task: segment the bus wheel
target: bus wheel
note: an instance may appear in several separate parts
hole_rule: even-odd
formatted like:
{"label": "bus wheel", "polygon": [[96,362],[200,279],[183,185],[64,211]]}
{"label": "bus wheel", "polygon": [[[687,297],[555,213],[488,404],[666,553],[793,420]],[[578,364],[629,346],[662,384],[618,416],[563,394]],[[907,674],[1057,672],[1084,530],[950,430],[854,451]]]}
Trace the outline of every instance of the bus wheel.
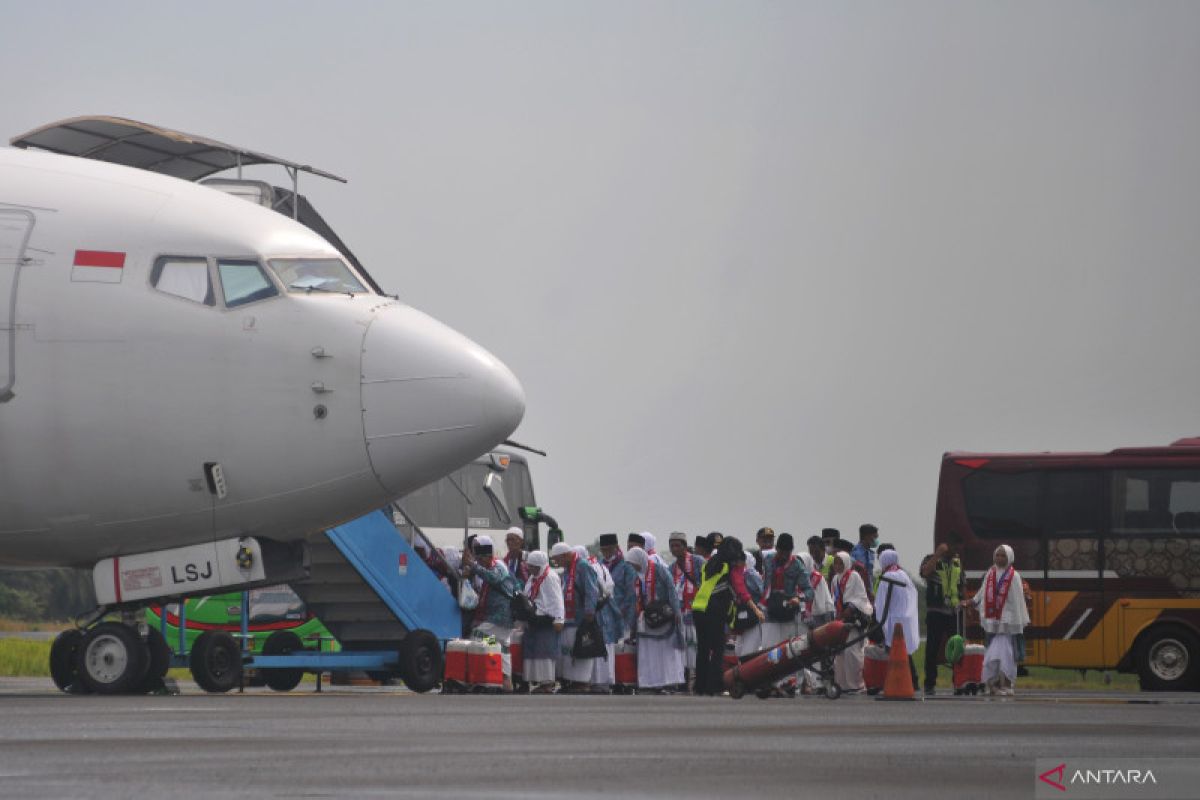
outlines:
{"label": "bus wheel", "polygon": [[[288,692],[295,688],[303,678],[303,669],[272,668],[261,670],[266,686],[277,692]],[[301,639],[294,633],[290,631],[276,631],[271,634],[264,643],[262,650],[262,655],[285,655],[302,651],[303,647]]]}
{"label": "bus wheel", "polygon": [[54,640],[51,647],[49,659],[49,667],[52,680],[61,691],[69,693],[81,693],[85,690],[79,675],[79,653],[84,633],[77,629],[69,629],[60,633]]}
{"label": "bus wheel", "polygon": [[211,630],[202,633],[197,637],[192,647],[190,658],[190,667],[193,678],[198,685],[207,692],[218,693],[227,692],[239,684],[242,668],[242,655],[237,642],[228,632]]}
{"label": "bus wheel", "polygon": [[119,622],[103,622],[90,629],[84,634],[79,651],[79,677],[88,689],[99,694],[122,694],[136,691],[145,677],[149,664],[149,651],[134,629]]}
{"label": "bus wheel", "polygon": [[442,649],[439,641],[431,632],[424,630],[415,630],[408,633],[400,644],[399,653],[400,674],[406,686],[414,692],[422,693],[430,691],[441,681],[444,667]]}
{"label": "bus wheel", "polygon": [[1176,625],[1163,625],[1151,629],[1140,643],[1137,660],[1140,686],[1144,691],[1180,691],[1194,688],[1200,664],[1200,641],[1189,629]]}

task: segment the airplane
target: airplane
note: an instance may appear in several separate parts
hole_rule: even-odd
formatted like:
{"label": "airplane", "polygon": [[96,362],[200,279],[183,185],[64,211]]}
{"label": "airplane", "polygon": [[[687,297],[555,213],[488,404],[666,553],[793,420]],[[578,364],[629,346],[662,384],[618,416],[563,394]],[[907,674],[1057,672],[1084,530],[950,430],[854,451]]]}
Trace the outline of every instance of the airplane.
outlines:
{"label": "airplane", "polygon": [[[305,574],[304,536],[355,519],[463,465],[507,439],[524,417],[524,393],[516,377],[500,360],[472,340],[382,291],[359,263],[309,226],[237,194],[257,182],[234,180],[220,189],[193,180],[244,163],[281,163],[297,182],[300,171],[337,178],[304,165],[147,124],[108,117],[83,117],[43,126],[0,149],[0,565],[92,567],[100,605],[62,645],[86,664],[88,654],[110,673],[91,682],[95,691],[129,682],[107,679],[124,664],[143,663],[134,610],[164,598],[284,582]],[[99,622],[113,610],[123,612],[123,623]],[[304,198],[291,193],[295,218]]]}

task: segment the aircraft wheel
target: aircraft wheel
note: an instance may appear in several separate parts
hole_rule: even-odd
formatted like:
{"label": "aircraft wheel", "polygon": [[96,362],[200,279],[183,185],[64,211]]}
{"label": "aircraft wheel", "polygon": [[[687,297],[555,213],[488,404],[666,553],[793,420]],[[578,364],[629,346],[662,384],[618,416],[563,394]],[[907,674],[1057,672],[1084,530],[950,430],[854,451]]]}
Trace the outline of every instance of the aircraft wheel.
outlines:
{"label": "aircraft wheel", "polygon": [[[278,668],[260,669],[266,685],[274,691],[287,692],[295,688],[302,680],[304,671],[300,669]],[[302,640],[294,633],[290,631],[275,631],[268,637],[263,646],[262,655],[286,655],[304,650]]]}
{"label": "aircraft wheel", "polygon": [[759,699],[764,700],[771,698],[774,693],[772,687],[769,686],[756,690],[755,694]]}
{"label": "aircraft wheel", "polygon": [[147,672],[139,688],[137,693],[153,693],[164,689],[164,679],[170,666],[171,651],[161,632],[155,628],[150,628],[145,642],[148,652],[149,659]]}
{"label": "aircraft wheel", "polygon": [[84,634],[78,628],[62,631],[54,640],[50,649],[49,666],[51,677],[57,688],[66,693],[81,693],[86,690],[79,676],[79,654]]}
{"label": "aircraft wheel", "polygon": [[424,630],[415,630],[408,633],[401,643],[399,651],[399,670],[406,686],[414,692],[422,693],[427,692],[434,688],[442,678],[444,668],[442,648],[440,642],[431,632]]}
{"label": "aircraft wheel", "polygon": [[146,645],[132,628],[117,622],[103,622],[88,630],[83,636],[79,651],[78,676],[89,691],[109,695],[134,692],[140,687],[149,667],[150,655]]}
{"label": "aircraft wheel", "polygon": [[227,692],[238,685],[242,669],[242,654],[236,640],[227,632],[214,630],[201,633],[194,641],[190,657],[190,667],[193,678],[198,685],[207,692],[218,693]]}

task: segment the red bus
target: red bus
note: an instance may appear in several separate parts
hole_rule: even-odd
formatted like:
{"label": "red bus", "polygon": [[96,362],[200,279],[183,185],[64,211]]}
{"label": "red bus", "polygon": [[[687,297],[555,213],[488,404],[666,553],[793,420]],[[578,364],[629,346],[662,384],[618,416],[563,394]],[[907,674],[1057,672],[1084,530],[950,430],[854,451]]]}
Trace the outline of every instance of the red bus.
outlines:
{"label": "red bus", "polygon": [[935,543],[945,543],[961,556],[968,583],[977,587],[999,543],[1013,546],[1017,568],[1032,588],[1031,626],[1026,632],[1028,665],[1137,672],[1143,690],[1200,689],[1200,438],[1190,438],[1165,447],[1124,448],[1105,453],[946,453],[942,459],[935,523]]}

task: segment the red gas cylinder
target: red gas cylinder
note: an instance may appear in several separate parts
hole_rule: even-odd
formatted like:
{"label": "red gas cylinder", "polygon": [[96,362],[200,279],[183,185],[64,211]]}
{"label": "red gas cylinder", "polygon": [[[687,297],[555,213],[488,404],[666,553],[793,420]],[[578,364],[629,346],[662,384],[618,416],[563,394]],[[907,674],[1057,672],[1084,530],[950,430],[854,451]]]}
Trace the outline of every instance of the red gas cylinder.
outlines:
{"label": "red gas cylinder", "polygon": [[615,684],[622,686],[637,686],[637,646],[620,641],[615,647]]}
{"label": "red gas cylinder", "polygon": [[822,649],[841,644],[846,641],[848,634],[846,624],[840,620],[834,620],[815,629],[811,633],[812,646]]}
{"label": "red gas cylinder", "polygon": [[467,683],[467,666],[469,641],[464,639],[456,639],[448,642],[446,648],[444,670],[444,681],[462,684]]}
{"label": "red gas cylinder", "polygon": [[514,678],[523,677],[523,647],[522,643],[523,633],[522,629],[517,629],[512,632],[509,642],[509,648],[511,664],[511,671]]}
{"label": "red gas cylinder", "polygon": [[504,685],[503,673],[502,650],[500,644],[492,644],[481,640],[472,642],[468,645],[467,660],[467,673],[468,683],[474,687],[486,690],[502,690]]}

